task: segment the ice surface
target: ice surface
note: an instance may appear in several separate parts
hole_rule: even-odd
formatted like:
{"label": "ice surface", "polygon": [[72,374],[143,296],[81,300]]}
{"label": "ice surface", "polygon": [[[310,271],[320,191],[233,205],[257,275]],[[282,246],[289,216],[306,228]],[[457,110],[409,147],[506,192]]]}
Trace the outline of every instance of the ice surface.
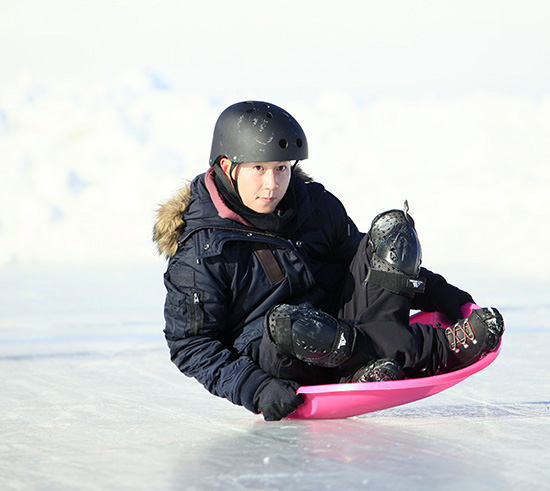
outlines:
{"label": "ice surface", "polygon": [[162,333],[162,267],[79,267],[70,268],[16,267],[0,269],[0,391],[0,488],[5,489],[316,489],[545,489],[550,478],[550,375],[547,348],[549,344],[547,285],[500,282],[498,291],[492,281],[477,281],[471,289],[476,297],[493,299],[505,318],[507,327],[502,354],[489,368],[445,392],[405,406],[345,420],[302,420],[265,423],[262,418],[209,394],[195,381],[184,376],[171,364]]}

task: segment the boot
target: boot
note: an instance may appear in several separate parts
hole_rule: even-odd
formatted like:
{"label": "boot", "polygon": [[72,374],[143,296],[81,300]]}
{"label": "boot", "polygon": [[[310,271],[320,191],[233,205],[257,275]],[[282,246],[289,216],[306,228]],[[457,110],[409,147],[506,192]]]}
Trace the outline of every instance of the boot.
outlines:
{"label": "boot", "polygon": [[445,335],[446,345],[448,352],[447,360],[441,372],[449,372],[463,368],[474,363],[490,352],[495,350],[504,331],[504,321],[499,311],[495,308],[481,308],[483,309],[473,311],[466,319],[461,320],[445,329]]}
{"label": "boot", "polygon": [[398,380],[404,379],[404,373],[402,367],[395,361],[391,359],[382,359],[373,361],[367,365],[360,368],[351,376],[341,379],[340,383],[351,383],[376,382]]}

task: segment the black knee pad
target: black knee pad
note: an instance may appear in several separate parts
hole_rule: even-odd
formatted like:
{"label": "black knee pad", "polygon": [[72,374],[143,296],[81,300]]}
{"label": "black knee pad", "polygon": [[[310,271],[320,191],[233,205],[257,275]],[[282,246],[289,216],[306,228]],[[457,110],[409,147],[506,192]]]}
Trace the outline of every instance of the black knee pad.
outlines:
{"label": "black knee pad", "polygon": [[408,213],[408,203],[405,202],[404,210],[391,210],[380,214],[373,220],[369,234],[369,246],[372,252],[370,268],[366,278],[366,282],[372,282],[391,292],[412,297],[417,293],[422,293],[425,288],[425,279],[419,277],[421,261],[421,246],[414,226],[414,222]]}
{"label": "black knee pad", "polygon": [[265,316],[265,327],[269,338],[282,353],[313,365],[329,368],[337,367],[350,358],[355,342],[355,329],[347,324],[323,312],[317,310],[306,304],[296,306],[283,304],[274,306]]}

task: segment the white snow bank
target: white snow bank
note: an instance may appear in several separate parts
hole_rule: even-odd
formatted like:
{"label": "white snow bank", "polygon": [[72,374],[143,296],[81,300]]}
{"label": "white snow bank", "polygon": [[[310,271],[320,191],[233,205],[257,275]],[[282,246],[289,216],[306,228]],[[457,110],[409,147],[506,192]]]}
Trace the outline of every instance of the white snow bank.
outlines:
{"label": "white snow bank", "polygon": [[[550,171],[545,163],[550,162],[550,100],[480,94],[446,99],[389,100],[381,99],[368,103],[357,102],[347,91],[316,91],[306,100],[271,100],[289,110],[300,121],[308,136],[311,157],[302,166],[340,198],[362,230],[367,230],[374,214],[389,208],[400,207],[407,198],[422,241],[426,266],[435,269],[462,265],[477,270],[543,278],[550,272],[548,262],[531,256],[533,240],[541,244],[550,242],[548,220]],[[156,257],[150,238],[155,208],[182,184],[207,168],[212,130],[219,112],[236,100],[212,100],[209,91],[190,93],[171,89],[157,72],[126,72],[111,82],[86,87],[39,84],[30,77],[20,77],[0,93],[0,149],[2,173],[0,184],[0,264],[21,263],[153,262]]]}

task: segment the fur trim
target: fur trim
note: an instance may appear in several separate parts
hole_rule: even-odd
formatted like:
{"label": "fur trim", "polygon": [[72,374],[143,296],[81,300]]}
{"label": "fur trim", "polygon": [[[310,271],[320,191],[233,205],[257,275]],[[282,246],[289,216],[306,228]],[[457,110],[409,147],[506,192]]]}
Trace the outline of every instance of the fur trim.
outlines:
{"label": "fur trim", "polygon": [[[156,243],[159,254],[163,256],[168,260],[176,254],[178,246],[177,239],[181,234],[185,226],[183,215],[191,199],[191,193],[190,184],[186,184],[183,188],[178,191],[174,196],[159,207],[156,214],[156,221],[153,231],[153,241]],[[294,170],[298,179],[306,183],[313,181],[313,178],[297,166]]]}
{"label": "fur trim", "polygon": [[183,218],[183,214],[187,207],[191,199],[191,194],[190,185],[188,184],[178,191],[175,196],[160,206],[156,215],[156,221],[153,231],[153,241],[156,242],[157,248],[160,254],[169,259],[174,256],[178,248],[177,239],[181,234],[185,225]]}

